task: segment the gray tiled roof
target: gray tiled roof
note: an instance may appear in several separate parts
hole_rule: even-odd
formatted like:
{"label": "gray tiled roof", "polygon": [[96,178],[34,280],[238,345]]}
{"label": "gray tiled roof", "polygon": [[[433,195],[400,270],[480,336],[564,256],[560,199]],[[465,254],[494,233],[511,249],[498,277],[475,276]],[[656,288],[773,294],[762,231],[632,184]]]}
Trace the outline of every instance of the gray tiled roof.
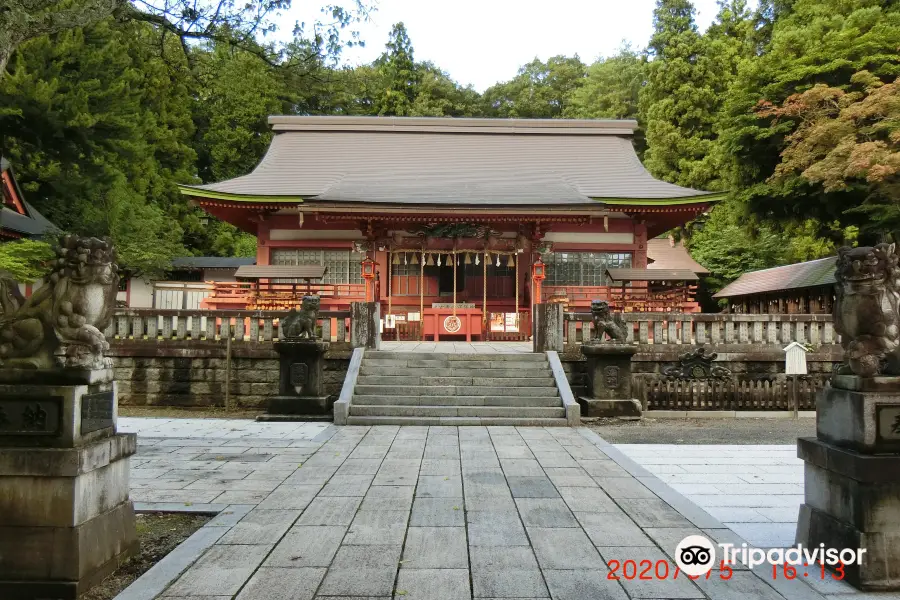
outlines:
{"label": "gray tiled roof", "polygon": [[651,199],[666,205],[666,200],[694,198],[708,194],[654,179],[641,164],[630,141],[637,122],[628,121],[417,118],[380,117],[270,117],[276,134],[266,155],[251,174],[214,184],[183,187],[188,190],[215,192],[232,195],[301,197],[308,200],[383,203],[487,205],[582,205],[605,199]]}
{"label": "gray tiled roof", "polygon": [[221,269],[236,268],[246,265],[256,265],[256,257],[226,257],[204,256],[189,256],[187,257],[177,257],[172,259],[172,268],[176,270],[207,269]]}
{"label": "gray tiled roof", "polygon": [[665,238],[656,238],[648,240],[647,245],[648,269],[687,269],[698,274],[708,274],[708,270],[693,259],[685,246],[677,242],[673,245],[667,237]]}
{"label": "gray tiled roof", "polygon": [[713,298],[727,298],[762,293],[829,285],[833,285],[835,281],[834,275],[837,257],[830,257],[811,261],[745,273],[714,295]]}
{"label": "gray tiled roof", "polygon": [[18,233],[28,237],[39,237],[47,233],[57,231],[56,226],[48,220],[32,206],[26,201],[22,200],[23,205],[28,214],[23,215],[6,207],[0,208],[0,229],[7,229]]}

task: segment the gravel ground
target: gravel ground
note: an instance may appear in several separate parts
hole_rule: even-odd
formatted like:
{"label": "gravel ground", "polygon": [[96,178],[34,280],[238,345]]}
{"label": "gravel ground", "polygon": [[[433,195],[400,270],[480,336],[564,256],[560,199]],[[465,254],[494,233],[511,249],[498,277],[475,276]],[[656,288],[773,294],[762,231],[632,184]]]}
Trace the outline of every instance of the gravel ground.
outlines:
{"label": "gravel ground", "polygon": [[646,417],[639,421],[622,421],[611,419],[602,419],[586,424],[607,441],[616,444],[731,444],[735,445],[752,444],[795,444],[798,437],[815,437],[815,418],[785,419],[763,418],[717,418],[655,419]]}
{"label": "gravel ground", "polygon": [[78,600],[110,600],[118,594],[207,522],[210,516],[174,514],[140,514],[136,516],[138,537],[140,544],[140,553],[124,563],[113,573],[99,584],[85,593],[79,596]]}

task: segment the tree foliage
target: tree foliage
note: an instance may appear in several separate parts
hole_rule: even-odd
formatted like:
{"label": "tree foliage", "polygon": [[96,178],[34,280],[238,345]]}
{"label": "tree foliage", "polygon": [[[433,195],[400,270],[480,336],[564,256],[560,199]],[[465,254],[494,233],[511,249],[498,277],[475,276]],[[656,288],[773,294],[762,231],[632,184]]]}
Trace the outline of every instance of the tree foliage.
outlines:
{"label": "tree foliage", "polygon": [[0,273],[7,273],[16,281],[24,283],[31,283],[39,279],[47,273],[49,264],[55,256],[52,246],[47,242],[36,240],[23,239],[0,244]]}
{"label": "tree foliage", "polygon": [[586,75],[586,66],[577,55],[573,57],[557,56],[551,57],[546,63],[536,58],[521,68],[516,77],[506,83],[499,83],[487,89],[484,94],[486,116],[492,116],[508,118],[559,118],[564,115],[573,94],[584,84]]}
{"label": "tree foliage", "polygon": [[[890,213],[860,212],[858,208],[872,200],[870,185],[849,185],[843,189],[829,186],[818,176],[808,177],[793,168],[803,145],[801,139],[811,142],[805,127],[799,137],[791,137],[806,120],[766,108],[791,106],[803,94],[820,84],[847,93],[864,93],[865,83],[853,75],[866,71],[865,79],[876,78],[884,83],[891,83],[900,73],[900,5],[873,0],[797,0],[788,6],[780,7],[772,24],[770,38],[762,53],[742,63],[721,115],[723,150],[728,159],[729,187],[740,201],[746,202],[752,212],[764,218],[788,222],[812,217],[822,223],[840,222],[845,226],[859,226],[867,242],[877,240],[880,233],[895,227]],[[783,152],[793,143],[788,165],[779,169]],[[821,106],[816,106],[814,120],[823,125]],[[808,94],[801,103],[813,102],[813,96]]]}

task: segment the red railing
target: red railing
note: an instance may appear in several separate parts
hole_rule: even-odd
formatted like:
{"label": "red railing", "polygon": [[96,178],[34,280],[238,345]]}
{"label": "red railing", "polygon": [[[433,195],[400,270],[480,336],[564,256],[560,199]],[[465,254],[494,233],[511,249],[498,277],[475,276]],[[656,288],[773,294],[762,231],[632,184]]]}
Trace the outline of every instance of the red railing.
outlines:
{"label": "red railing", "polygon": [[688,285],[662,290],[649,290],[643,287],[581,286],[543,286],[542,291],[542,298],[545,303],[563,303],[567,308],[588,307],[593,299],[607,300],[613,310],[628,312],[698,312],[699,308],[694,298],[696,286]]}
{"label": "red railing", "polygon": [[242,304],[249,310],[279,310],[299,306],[304,295],[315,295],[327,299],[339,298],[348,302],[365,300],[365,284],[282,283],[240,282],[212,282],[213,293],[204,300],[205,307],[214,307],[219,305]]}

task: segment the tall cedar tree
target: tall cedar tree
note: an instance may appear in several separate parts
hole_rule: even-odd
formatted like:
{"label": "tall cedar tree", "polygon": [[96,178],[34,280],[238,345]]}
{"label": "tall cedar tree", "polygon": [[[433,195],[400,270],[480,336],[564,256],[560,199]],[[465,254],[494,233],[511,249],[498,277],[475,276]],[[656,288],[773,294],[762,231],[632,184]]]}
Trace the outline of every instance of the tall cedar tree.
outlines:
{"label": "tall cedar tree", "polygon": [[[722,96],[729,83],[733,69],[729,52],[723,52],[721,48],[731,46],[727,30],[712,33],[709,40],[700,35],[694,19],[695,9],[689,0],[658,0],[654,15],[654,31],[647,49],[652,58],[648,67],[647,84],[641,93],[640,110],[645,127],[648,147],[644,157],[647,168],[656,176],[676,184],[702,189],[723,189],[715,159],[716,118]],[[738,8],[736,12],[740,15],[744,9]]]}
{"label": "tall cedar tree", "polygon": [[193,181],[193,164],[197,157],[190,145],[193,128],[188,90],[173,68],[160,61],[155,40],[145,25],[104,22],[88,28],[69,30],[23,44],[10,63],[8,75],[0,81],[0,117],[5,145],[28,200],[60,228],[83,234],[111,237],[118,245],[122,264],[136,272],[159,272],[170,263],[172,255],[185,253],[181,243],[181,227],[165,213],[174,205],[184,204],[175,184]]}
{"label": "tall cedar tree", "polygon": [[417,95],[417,90],[420,79],[419,71],[414,60],[413,49],[404,24],[401,22],[394,25],[390,33],[389,40],[386,44],[386,50],[375,62],[375,66],[382,76],[382,88],[375,98],[374,105],[377,115],[388,116],[406,116],[410,114]]}

